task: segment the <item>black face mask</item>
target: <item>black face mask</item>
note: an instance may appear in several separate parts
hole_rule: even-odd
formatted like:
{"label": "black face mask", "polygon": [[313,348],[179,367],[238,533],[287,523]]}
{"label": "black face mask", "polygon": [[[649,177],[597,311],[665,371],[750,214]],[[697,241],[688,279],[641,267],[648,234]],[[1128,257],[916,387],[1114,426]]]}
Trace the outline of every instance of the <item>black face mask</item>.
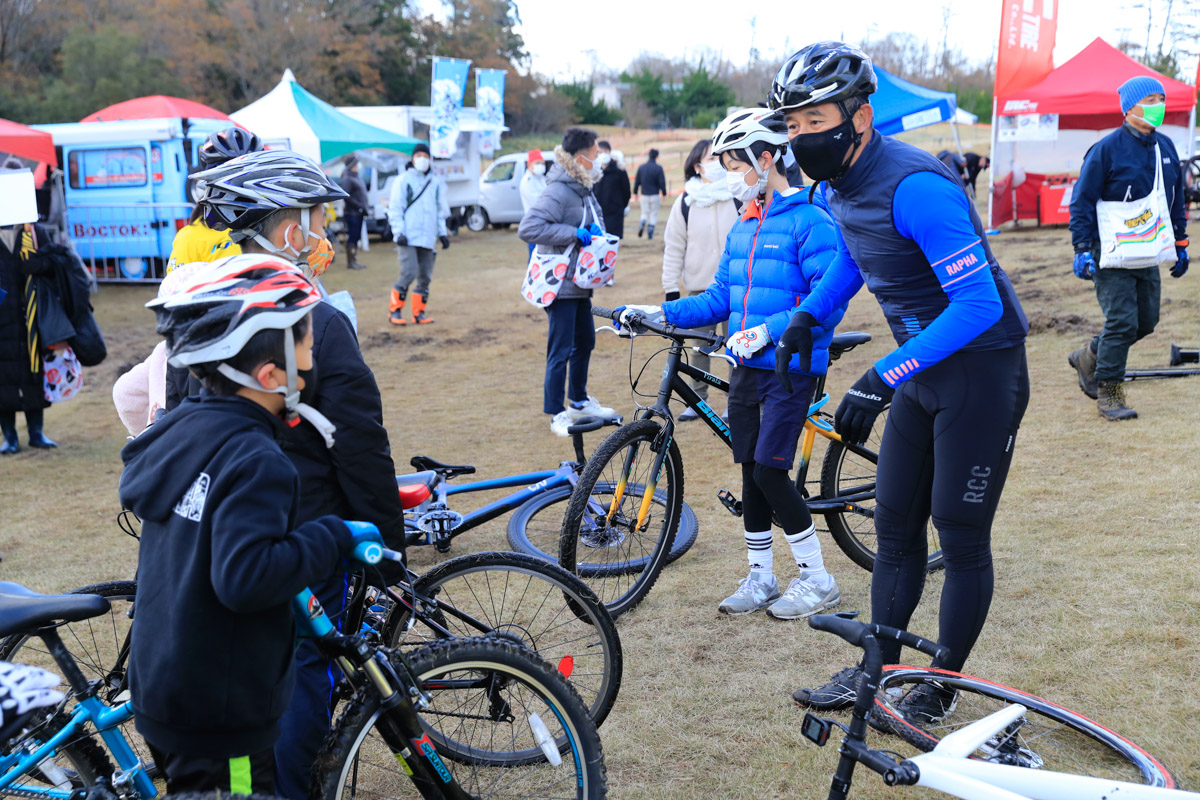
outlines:
{"label": "black face mask", "polygon": [[797,135],[790,142],[792,152],[798,164],[804,173],[815,182],[840,178],[847,170],[847,154],[861,142],[862,134],[855,131],[852,118],[848,118],[839,125],[831,129],[821,132]]}

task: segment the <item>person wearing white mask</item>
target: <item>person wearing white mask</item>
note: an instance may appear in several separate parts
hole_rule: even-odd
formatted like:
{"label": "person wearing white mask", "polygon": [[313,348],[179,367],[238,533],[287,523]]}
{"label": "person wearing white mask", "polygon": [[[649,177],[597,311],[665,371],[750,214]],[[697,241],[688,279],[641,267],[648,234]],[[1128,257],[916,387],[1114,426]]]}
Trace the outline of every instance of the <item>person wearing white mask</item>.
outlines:
{"label": "person wearing white mask", "polygon": [[[519,191],[523,207],[523,215],[531,209],[546,187],[546,177],[547,165],[541,150],[530,150],[527,155],[526,167],[519,184]],[[531,257],[534,249],[534,244],[529,243],[528,248]]]}
{"label": "person wearing white mask", "polygon": [[[713,280],[704,293],[667,302],[660,306],[628,306],[619,318],[624,325],[634,313],[687,328],[703,327],[727,320],[731,334],[726,347],[737,362],[730,377],[728,416],[735,462],[742,467],[744,536],[750,572],[717,608],[723,614],[740,615],[762,610],[779,619],[802,619],[841,603],[837,583],[824,566],[819,539],[805,502],[790,475],[817,376],[828,369],[828,345],[846,307],[843,302],[815,336],[811,366],[803,371],[796,355],[789,359],[787,373],[796,391],[790,391],[775,371],[775,346],[799,305],[811,293],[833,261],[837,250],[837,231],[827,212],[808,200],[808,192],[789,186],[782,157],[788,141],[785,123],[776,113],[761,109],[745,109],[728,116],[717,128],[711,145],[726,173],[726,184],[732,197],[744,203],[744,213],[730,230]],[[773,519],[781,527],[799,573],[783,592],[773,570]]]}
{"label": "person wearing white mask", "polygon": [[393,325],[406,325],[403,312],[410,286],[415,279],[416,286],[412,301],[413,322],[418,325],[434,322],[426,313],[430,284],[436,258],[435,243],[440,243],[443,250],[450,246],[446,221],[450,214],[445,183],[441,177],[433,174],[429,147],[422,142],[414,147],[411,168],[395,178],[392,184],[388,208],[388,217],[393,239],[399,248],[400,275],[391,292],[389,320]]}
{"label": "person wearing white mask", "polygon": [[624,234],[624,216],[631,197],[630,179],[627,173],[614,157],[609,142],[602,140],[598,143],[598,161],[602,169],[602,176],[593,188],[593,192],[602,210],[606,232],[621,238]]}
{"label": "person wearing white mask", "polygon": [[[710,140],[704,138],[695,144],[684,164],[684,193],[673,205],[665,227],[662,284],[667,301],[676,300],[685,292],[690,296],[700,294],[712,284],[725,247],[726,238],[738,216],[719,157],[713,153]],[[705,371],[711,371],[709,356],[696,354],[690,356],[691,364]],[[708,400],[708,384],[692,379],[692,387],[702,399]],[[681,422],[698,419],[697,413],[689,407],[680,413],[677,419]],[[724,335],[728,332],[727,321],[720,324]],[[716,325],[704,328],[710,331],[716,331]]]}

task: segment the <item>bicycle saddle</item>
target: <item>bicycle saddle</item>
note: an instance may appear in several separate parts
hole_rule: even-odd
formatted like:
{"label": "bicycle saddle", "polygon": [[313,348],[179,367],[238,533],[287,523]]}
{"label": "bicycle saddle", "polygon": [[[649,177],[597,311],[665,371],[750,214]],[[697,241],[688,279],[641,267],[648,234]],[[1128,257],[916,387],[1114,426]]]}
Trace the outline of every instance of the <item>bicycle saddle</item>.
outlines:
{"label": "bicycle saddle", "polygon": [[408,510],[416,507],[432,496],[432,491],[439,479],[439,474],[432,470],[427,470],[409,474],[396,476],[396,481],[403,509]]}
{"label": "bicycle saddle", "polygon": [[864,332],[850,331],[852,332],[839,333],[835,334],[828,349],[831,360],[836,360],[843,354],[862,344],[869,342],[872,338],[871,334]]}
{"label": "bicycle saddle", "polygon": [[110,607],[108,599],[95,595],[42,595],[18,584],[0,581],[0,636],[29,631],[59,622],[72,622],[96,617],[107,612]]}
{"label": "bicycle saddle", "polygon": [[474,466],[464,465],[452,465],[444,464],[427,456],[420,455],[412,457],[409,464],[416,470],[431,470],[447,479],[462,475],[474,474],[476,470]]}

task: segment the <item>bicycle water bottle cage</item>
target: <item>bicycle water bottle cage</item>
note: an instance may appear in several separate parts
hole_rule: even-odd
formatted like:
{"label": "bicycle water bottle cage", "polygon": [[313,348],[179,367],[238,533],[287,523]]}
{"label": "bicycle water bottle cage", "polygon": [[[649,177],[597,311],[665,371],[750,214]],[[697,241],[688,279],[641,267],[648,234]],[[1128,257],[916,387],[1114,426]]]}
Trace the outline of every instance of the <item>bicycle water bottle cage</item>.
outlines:
{"label": "bicycle water bottle cage", "polygon": [[810,405],[808,411],[808,415],[811,416],[817,413],[822,407],[828,403],[830,397],[828,393],[826,392],[817,400]]}

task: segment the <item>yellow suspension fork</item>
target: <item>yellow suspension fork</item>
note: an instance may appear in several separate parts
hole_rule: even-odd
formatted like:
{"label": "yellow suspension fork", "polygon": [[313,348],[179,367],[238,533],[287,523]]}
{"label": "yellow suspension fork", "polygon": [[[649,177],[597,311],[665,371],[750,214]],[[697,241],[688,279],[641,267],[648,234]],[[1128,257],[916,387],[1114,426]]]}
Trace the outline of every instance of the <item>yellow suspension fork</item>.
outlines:
{"label": "yellow suspension fork", "polygon": [[611,526],[624,496],[637,454],[639,443],[635,441],[631,446],[625,460],[621,474],[614,490],[614,495],[606,519],[606,525]]}

